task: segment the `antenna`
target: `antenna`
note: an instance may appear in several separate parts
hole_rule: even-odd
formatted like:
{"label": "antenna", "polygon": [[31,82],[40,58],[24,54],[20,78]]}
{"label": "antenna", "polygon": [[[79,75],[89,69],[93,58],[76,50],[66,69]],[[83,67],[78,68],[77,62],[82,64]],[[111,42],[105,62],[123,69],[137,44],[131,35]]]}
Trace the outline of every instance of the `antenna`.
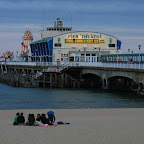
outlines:
{"label": "antenna", "polygon": [[44,18],[45,20],[44,14],[44,10],[43,13],[43,31],[44,29]]}
{"label": "antenna", "polygon": [[71,29],[72,27],[72,13],[71,15]]}

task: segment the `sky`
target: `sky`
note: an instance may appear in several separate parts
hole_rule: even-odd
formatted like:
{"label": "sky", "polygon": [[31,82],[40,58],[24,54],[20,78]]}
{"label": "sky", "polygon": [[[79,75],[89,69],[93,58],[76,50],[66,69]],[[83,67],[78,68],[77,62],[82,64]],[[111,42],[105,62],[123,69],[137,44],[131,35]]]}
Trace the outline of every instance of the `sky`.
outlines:
{"label": "sky", "polygon": [[122,41],[122,47],[123,53],[128,53],[128,50],[135,53],[139,52],[138,45],[141,45],[141,52],[144,52],[144,0],[84,0],[0,0],[0,55],[6,51],[9,50],[14,52],[18,51],[20,53],[22,49],[21,42],[22,44],[22,37],[27,29],[31,31],[34,37],[34,41],[39,39],[39,33],[42,29],[48,26],[54,26],[54,20],[59,17],[64,20],[64,26],[72,26],[74,31],[89,31],[98,32],[114,36],[118,38],[118,39]]}

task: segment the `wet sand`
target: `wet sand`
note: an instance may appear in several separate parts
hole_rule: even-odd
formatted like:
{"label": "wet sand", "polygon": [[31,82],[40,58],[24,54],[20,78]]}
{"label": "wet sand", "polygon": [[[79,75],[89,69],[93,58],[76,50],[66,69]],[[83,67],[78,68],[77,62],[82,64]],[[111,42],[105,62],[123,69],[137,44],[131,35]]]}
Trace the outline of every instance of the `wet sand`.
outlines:
{"label": "wet sand", "polygon": [[63,109],[65,110],[59,109],[54,110],[56,118],[56,121],[63,121],[70,122],[70,125],[59,125],[55,127],[50,127],[28,126],[13,126],[12,124],[15,113],[19,112],[23,112],[26,119],[26,121],[29,113],[34,113],[36,117],[37,113],[44,113],[46,114],[48,110],[38,109],[40,110],[0,110],[0,138],[1,144],[142,144],[144,141],[144,109],[135,109]]}

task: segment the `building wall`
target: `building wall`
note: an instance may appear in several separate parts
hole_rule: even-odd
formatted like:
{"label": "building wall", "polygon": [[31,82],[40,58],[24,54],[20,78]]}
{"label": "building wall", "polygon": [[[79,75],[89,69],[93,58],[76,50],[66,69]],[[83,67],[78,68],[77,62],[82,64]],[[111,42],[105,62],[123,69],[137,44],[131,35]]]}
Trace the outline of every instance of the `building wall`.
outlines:
{"label": "building wall", "polygon": [[53,46],[53,39],[51,39],[51,40],[43,42],[35,43],[30,44],[31,51],[31,55],[29,52],[29,61],[45,62],[52,62],[52,58]]}
{"label": "building wall", "polygon": [[[111,36],[99,33],[89,32],[72,32],[74,33],[70,33],[53,37],[53,54],[54,60],[61,59],[62,56],[65,57],[65,58],[70,56],[70,51],[76,53],[81,53],[82,51],[89,52],[93,52],[98,54],[96,55],[100,55],[99,53],[115,54],[117,50],[117,48],[119,49],[119,53],[123,53],[122,52],[119,45],[119,48],[118,45],[118,41],[116,37]],[[75,40],[73,39],[77,40],[75,43],[71,43]],[[80,41],[84,42],[85,40],[85,43],[79,43],[76,42],[81,42]],[[114,47],[110,47],[110,45],[115,45]],[[121,43],[120,40],[119,43]],[[88,42],[90,43],[87,43]],[[55,46],[56,45],[58,46]],[[62,46],[59,46],[60,45]]]}
{"label": "building wall", "polygon": [[121,42],[115,37],[99,33],[89,32],[70,32],[65,34],[61,34],[52,38],[45,38],[32,43],[31,46],[31,53],[32,61],[50,61],[48,62],[55,61],[61,61],[65,62],[75,60],[73,61],[88,62],[96,62],[100,61],[101,54],[116,54],[117,48],[120,54],[122,52],[120,48]]}

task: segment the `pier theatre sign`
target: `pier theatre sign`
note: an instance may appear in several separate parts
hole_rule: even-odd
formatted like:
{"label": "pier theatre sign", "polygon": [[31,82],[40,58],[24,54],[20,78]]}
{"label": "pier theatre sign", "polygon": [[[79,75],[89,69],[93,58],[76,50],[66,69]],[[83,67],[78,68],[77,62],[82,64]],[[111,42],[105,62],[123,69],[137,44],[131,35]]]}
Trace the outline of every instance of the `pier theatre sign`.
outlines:
{"label": "pier theatre sign", "polygon": [[80,35],[82,34],[78,35],[69,34],[67,39],[65,39],[65,43],[87,43],[94,44],[105,43],[105,41],[106,40],[102,39],[102,35],[101,34],[99,35],[95,35],[91,34],[87,35],[89,34],[85,35]]}

